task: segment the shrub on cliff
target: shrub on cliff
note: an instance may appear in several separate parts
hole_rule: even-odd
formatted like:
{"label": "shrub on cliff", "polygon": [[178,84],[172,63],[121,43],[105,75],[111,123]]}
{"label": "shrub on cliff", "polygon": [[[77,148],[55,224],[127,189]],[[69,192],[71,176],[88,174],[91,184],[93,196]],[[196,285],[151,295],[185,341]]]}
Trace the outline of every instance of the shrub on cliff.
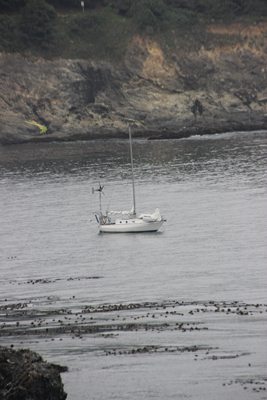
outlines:
{"label": "shrub on cliff", "polygon": [[1,15],[0,16],[0,52],[3,51],[12,51],[17,50],[16,45],[17,45],[16,40],[15,33],[16,27],[16,23],[15,19],[5,14]]}
{"label": "shrub on cliff", "polygon": [[106,0],[106,3],[110,6],[118,10],[119,13],[133,19],[134,23],[140,28],[143,29],[149,26],[161,30],[166,27],[175,26],[181,27],[190,24],[196,20],[196,15],[191,10],[178,6],[179,1],[173,0],[173,3],[169,3],[165,0]]}
{"label": "shrub on cliff", "polygon": [[152,26],[154,28],[159,28],[164,23],[169,23],[174,24],[178,21],[175,19],[178,15],[177,10],[173,14],[173,9],[169,7],[165,4],[164,0],[129,0],[127,3],[123,2],[120,7],[124,6],[126,11],[125,14],[128,17],[132,18],[138,26],[142,29],[148,26]]}
{"label": "shrub on cliff", "polygon": [[208,0],[105,0],[105,4],[118,10],[120,14],[125,15],[129,17],[133,17],[139,26],[143,27],[148,25],[157,26],[161,22],[170,22],[177,21],[181,24],[189,22],[190,23],[194,22],[198,16],[202,18],[227,19],[242,16],[258,17],[267,15],[267,0]]}
{"label": "shrub on cliff", "polygon": [[145,28],[143,27],[150,26],[157,27],[160,21],[164,19],[164,15],[167,10],[167,8],[163,0],[127,0],[129,1],[122,0],[120,1],[116,0],[111,1],[106,2],[118,9],[128,17],[133,18],[135,22],[141,28]]}
{"label": "shrub on cliff", "polygon": [[266,0],[223,0],[163,0],[166,5],[177,8],[190,10],[195,13],[205,18],[224,19],[247,15],[246,16],[254,17],[267,16],[267,4]]}
{"label": "shrub on cliff", "polygon": [[240,5],[240,15],[259,16],[267,16],[267,4],[266,0],[247,0]]}
{"label": "shrub on cliff", "polygon": [[90,34],[90,32],[93,28],[96,32],[98,30],[106,23],[104,13],[100,13],[102,14],[92,14],[88,15],[88,14],[83,15],[83,14],[75,16],[76,17],[72,18],[69,24],[69,28],[70,32],[74,34],[81,35]]}
{"label": "shrub on cliff", "polygon": [[47,4],[45,0],[28,0],[26,6],[22,10],[21,20],[20,25],[22,31],[26,37],[26,40],[31,43],[47,43],[51,41],[53,31],[56,19],[56,13],[53,7]]}

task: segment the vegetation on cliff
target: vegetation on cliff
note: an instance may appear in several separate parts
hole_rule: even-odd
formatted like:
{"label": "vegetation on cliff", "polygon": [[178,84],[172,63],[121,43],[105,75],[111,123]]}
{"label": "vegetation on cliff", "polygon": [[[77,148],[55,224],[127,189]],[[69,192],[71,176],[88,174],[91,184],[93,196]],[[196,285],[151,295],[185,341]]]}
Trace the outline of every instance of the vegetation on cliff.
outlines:
{"label": "vegetation on cliff", "polygon": [[123,58],[127,45],[134,34],[144,32],[148,34],[161,34],[167,45],[172,45],[168,32],[174,30],[181,34],[203,22],[210,22],[211,20],[230,21],[242,19],[256,19],[267,17],[267,4],[265,0],[128,0],[84,0],[84,9],[79,0],[0,0],[0,51],[25,53],[29,51],[33,54],[51,59],[56,57],[106,60],[117,62]]}

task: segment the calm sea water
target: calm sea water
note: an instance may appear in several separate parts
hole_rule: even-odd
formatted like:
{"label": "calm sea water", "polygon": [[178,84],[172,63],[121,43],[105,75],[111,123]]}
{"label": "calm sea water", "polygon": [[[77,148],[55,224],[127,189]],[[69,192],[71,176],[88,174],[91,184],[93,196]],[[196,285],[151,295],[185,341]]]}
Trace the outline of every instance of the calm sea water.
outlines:
{"label": "calm sea water", "polygon": [[[1,344],[29,347],[41,353],[45,359],[69,366],[69,372],[62,376],[69,399],[172,399],[183,398],[206,399],[241,399],[262,398],[263,391],[255,382],[262,379],[261,386],[266,388],[266,305],[267,301],[266,278],[267,208],[266,178],[267,132],[249,132],[197,137],[184,140],[155,141],[135,140],[133,146],[135,170],[137,213],[152,212],[158,207],[167,221],[162,232],[146,234],[99,234],[94,215],[99,206],[97,194],[92,195],[91,188],[104,183],[103,208],[129,210],[132,206],[132,194],[128,140],[120,140],[11,146],[0,148],[1,184],[0,199],[1,218],[0,229],[0,305],[26,304],[28,310],[34,309],[38,315],[49,310],[66,310],[78,315],[86,307],[99,307],[112,304],[140,304],[140,308],[107,315],[107,321],[148,318],[146,308],[150,304],[154,314],[159,312],[158,303],[172,308],[182,316],[172,324],[193,322],[206,325],[208,330],[190,334],[169,329],[157,330],[142,330],[112,334],[85,335],[78,340],[67,334],[50,338],[33,335],[23,337],[0,336]],[[258,313],[253,308],[249,317],[222,313],[196,314],[194,308],[213,303],[253,307],[258,304]],[[127,349],[156,344],[161,349],[176,346],[174,351],[128,354]],[[199,346],[198,360],[193,353],[177,352],[178,346]],[[160,313],[157,320],[162,324],[172,316]],[[107,349],[116,350],[121,349],[121,355],[104,355]],[[256,386],[243,388],[250,378]],[[213,349],[213,358],[206,355],[208,346]],[[96,314],[99,323],[104,314]],[[53,325],[53,321],[47,319],[47,327]],[[194,309],[194,315],[188,313]]]}

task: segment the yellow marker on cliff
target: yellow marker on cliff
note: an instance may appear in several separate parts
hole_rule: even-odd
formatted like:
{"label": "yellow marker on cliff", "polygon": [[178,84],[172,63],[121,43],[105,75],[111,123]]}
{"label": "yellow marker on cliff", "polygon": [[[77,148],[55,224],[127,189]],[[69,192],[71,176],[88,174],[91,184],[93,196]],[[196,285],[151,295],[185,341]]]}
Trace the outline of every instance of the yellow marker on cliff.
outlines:
{"label": "yellow marker on cliff", "polygon": [[30,120],[26,122],[29,122],[27,123],[33,124],[39,127],[41,133],[46,134],[47,132],[47,128],[44,126],[39,124],[35,121],[34,120]]}

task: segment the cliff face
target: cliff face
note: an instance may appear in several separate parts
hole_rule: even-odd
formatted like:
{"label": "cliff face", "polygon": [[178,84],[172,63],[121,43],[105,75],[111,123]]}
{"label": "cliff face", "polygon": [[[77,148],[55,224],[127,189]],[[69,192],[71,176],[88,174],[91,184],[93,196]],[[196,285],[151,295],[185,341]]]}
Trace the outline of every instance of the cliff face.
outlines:
{"label": "cliff face", "polygon": [[[99,137],[122,137],[127,131],[128,121],[134,119],[137,133],[144,136],[179,137],[193,134],[212,133],[233,130],[267,129],[267,22],[260,22],[252,26],[239,23],[226,26],[216,24],[203,27],[182,38],[177,37],[174,31],[169,47],[155,34],[134,37],[129,47],[123,63],[116,67],[106,62],[92,62],[81,60],[62,60],[48,61],[0,53],[0,144],[8,144],[35,141],[87,139]],[[46,133],[41,132],[40,127],[28,121],[33,121],[47,128]]]}

